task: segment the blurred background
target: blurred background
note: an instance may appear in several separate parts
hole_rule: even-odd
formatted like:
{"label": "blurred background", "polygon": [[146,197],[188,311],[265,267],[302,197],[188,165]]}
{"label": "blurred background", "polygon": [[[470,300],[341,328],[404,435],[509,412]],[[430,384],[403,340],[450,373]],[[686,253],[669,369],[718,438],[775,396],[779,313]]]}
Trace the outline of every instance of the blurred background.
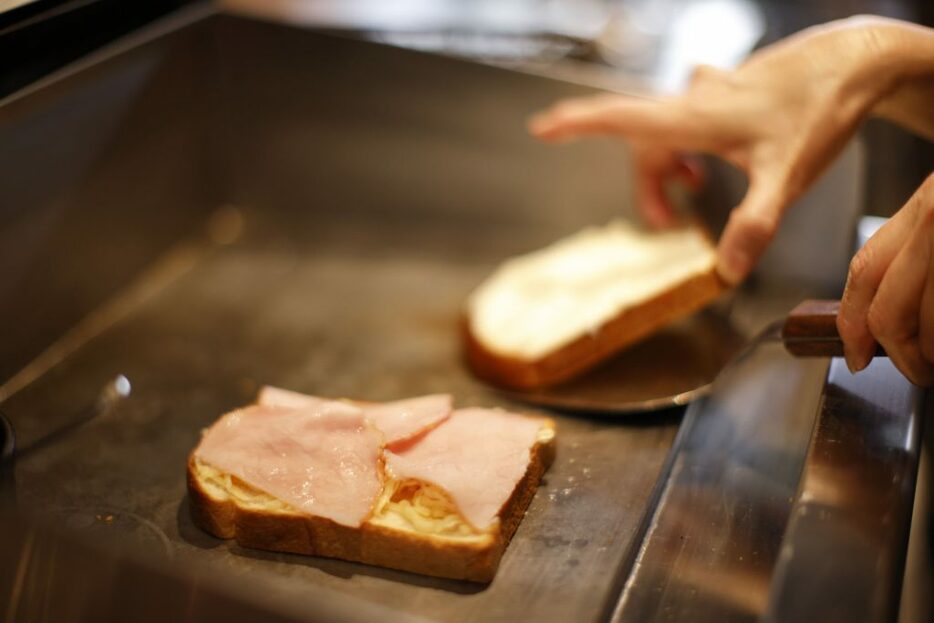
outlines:
{"label": "blurred background", "polygon": [[[396,0],[229,0],[221,3],[240,12],[329,29],[398,46],[451,54],[610,89],[652,93],[678,92],[697,63],[726,67],[735,65],[751,51],[813,24],[862,13],[884,15],[929,25],[934,23],[934,3],[926,0]],[[185,4],[194,4],[188,0],[0,0],[0,97],[7,95],[94,49]],[[869,153],[865,166],[864,212],[887,216],[911,194],[915,182],[934,166],[934,154],[924,143],[882,123],[870,122],[862,133]],[[896,160],[872,155],[893,153],[906,155]]]}

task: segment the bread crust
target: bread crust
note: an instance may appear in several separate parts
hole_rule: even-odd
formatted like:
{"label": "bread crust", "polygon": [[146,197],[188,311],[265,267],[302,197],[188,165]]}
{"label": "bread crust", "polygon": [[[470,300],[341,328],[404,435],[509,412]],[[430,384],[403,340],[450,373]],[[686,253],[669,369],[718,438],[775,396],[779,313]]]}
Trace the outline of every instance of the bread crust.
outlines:
{"label": "bread crust", "polygon": [[[343,526],[325,518],[310,516],[286,509],[261,509],[244,507],[229,495],[222,499],[212,495],[199,476],[194,451],[188,456],[187,479],[191,517],[197,526],[218,538],[233,539],[242,547],[343,559],[428,575],[486,583],[492,581],[504,551],[522,519],[545,471],[555,457],[555,438],[554,434],[547,442],[536,442],[530,452],[530,461],[526,471],[499,513],[499,523],[488,534],[476,539],[458,539],[394,528],[368,521],[358,528]],[[546,425],[554,430],[554,422],[547,420]]]}
{"label": "bread crust", "polygon": [[595,332],[584,334],[573,341],[537,359],[524,359],[499,353],[483,344],[471,331],[469,315],[465,315],[462,324],[462,333],[465,357],[469,366],[478,377],[505,388],[527,390],[553,385],[576,377],[670,322],[699,310],[717,298],[728,287],[712,267],[642,303],[626,309],[600,326]]}

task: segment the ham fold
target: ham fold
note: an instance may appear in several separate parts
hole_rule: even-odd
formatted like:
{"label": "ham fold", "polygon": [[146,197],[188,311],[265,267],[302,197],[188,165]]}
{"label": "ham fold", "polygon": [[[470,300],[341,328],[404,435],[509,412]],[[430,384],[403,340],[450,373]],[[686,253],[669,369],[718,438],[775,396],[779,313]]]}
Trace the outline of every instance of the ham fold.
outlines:
{"label": "ham fold", "polygon": [[363,410],[343,402],[319,400],[296,408],[265,405],[255,405],[231,412],[220,419],[206,432],[195,453],[196,458],[207,464],[237,477],[253,487],[276,497],[305,513],[330,519],[339,524],[358,528],[368,516],[383,487],[379,461],[384,435],[371,426]]}
{"label": "ham fold", "polygon": [[[385,403],[355,403],[364,413],[374,426],[384,433],[387,445],[391,446],[410,439],[435,426],[449,416],[452,410],[452,397],[447,394],[435,394]],[[270,386],[264,386],[257,397],[258,404],[271,406],[294,407],[305,407],[318,405],[332,401],[326,399]]]}
{"label": "ham fold", "polygon": [[542,424],[541,420],[520,416],[496,409],[470,408],[455,410],[449,418],[403,449],[385,452],[386,465],[392,477],[399,479],[415,479],[432,483],[447,491],[465,519],[478,530],[485,530],[491,525],[527,470],[530,460],[530,453]]}

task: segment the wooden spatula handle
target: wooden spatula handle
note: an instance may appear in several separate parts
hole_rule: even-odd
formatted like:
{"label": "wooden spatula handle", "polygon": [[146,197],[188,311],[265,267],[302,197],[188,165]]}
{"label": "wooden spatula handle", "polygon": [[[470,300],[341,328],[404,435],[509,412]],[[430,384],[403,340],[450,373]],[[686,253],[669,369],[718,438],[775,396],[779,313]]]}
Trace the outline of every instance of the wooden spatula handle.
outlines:
{"label": "wooden spatula handle", "polygon": [[[797,306],[788,314],[782,330],[782,336],[786,349],[795,356],[804,357],[843,357],[843,345],[836,324],[836,318],[840,308],[840,300],[805,300]],[[885,356],[885,352],[881,347],[877,347],[876,356]]]}

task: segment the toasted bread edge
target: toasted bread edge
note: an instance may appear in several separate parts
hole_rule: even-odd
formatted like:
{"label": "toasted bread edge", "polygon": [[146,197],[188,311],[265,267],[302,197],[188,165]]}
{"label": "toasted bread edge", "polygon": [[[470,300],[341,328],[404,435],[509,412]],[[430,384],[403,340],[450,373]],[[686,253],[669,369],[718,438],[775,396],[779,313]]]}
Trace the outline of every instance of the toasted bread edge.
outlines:
{"label": "toasted bread edge", "polygon": [[[342,559],[439,577],[486,583],[492,581],[506,546],[514,534],[538,487],[544,473],[554,459],[556,442],[553,434],[548,441],[534,444],[526,472],[501,510],[498,530],[474,539],[455,539],[393,528],[368,522],[357,528],[340,525],[326,518],[314,517],[288,510],[245,508],[229,495],[224,499],[213,496],[200,480],[193,451],[188,460],[187,479],[191,517],[197,526],[218,538],[233,539],[242,547]],[[553,422],[546,419],[546,426],[554,428]]]}
{"label": "toasted bread edge", "polygon": [[528,360],[498,353],[481,342],[471,331],[469,316],[465,315],[462,324],[464,355],[469,366],[478,377],[498,386],[521,390],[532,390],[556,384],[578,376],[669,323],[699,310],[715,300],[727,288],[715,270],[711,269],[686,280],[639,304],[624,310],[601,325],[596,331],[586,334],[538,359]]}

